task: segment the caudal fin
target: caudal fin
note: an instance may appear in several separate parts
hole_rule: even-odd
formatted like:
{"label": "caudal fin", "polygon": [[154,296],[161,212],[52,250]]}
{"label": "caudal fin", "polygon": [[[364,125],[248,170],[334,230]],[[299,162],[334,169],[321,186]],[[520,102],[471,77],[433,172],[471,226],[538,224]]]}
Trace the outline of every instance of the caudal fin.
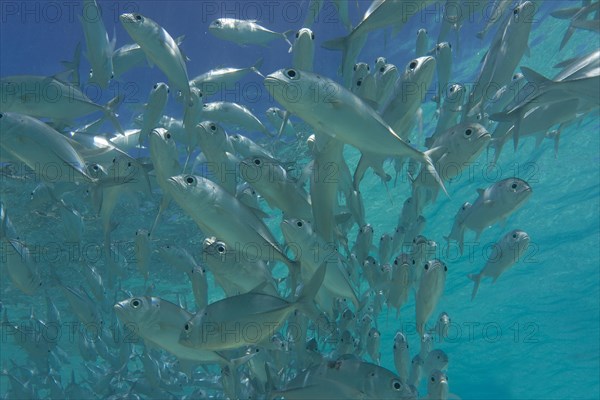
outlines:
{"label": "caudal fin", "polygon": [[474,286],[473,288],[471,300],[473,300],[474,299],[476,295],[481,281],[482,275],[481,273],[477,274],[470,274],[469,273],[468,278],[474,281]]}
{"label": "caudal fin", "polygon": [[432,157],[430,156],[441,150],[439,147],[425,151],[423,154],[424,156],[424,166],[427,170],[435,179],[448,198],[450,197],[441,178],[438,173],[433,164]]}
{"label": "caudal fin", "polygon": [[124,134],[124,130],[121,126],[116,113],[116,109],[122,101],[124,97],[123,95],[118,95],[112,99],[106,104],[105,109],[105,113],[106,117],[111,121],[119,133]]}
{"label": "caudal fin", "polygon": [[327,263],[325,260],[316,271],[311,278],[305,285],[296,303],[299,309],[314,320],[318,320],[320,317],[320,313],[315,304],[314,300],[323,283],[327,267]]}

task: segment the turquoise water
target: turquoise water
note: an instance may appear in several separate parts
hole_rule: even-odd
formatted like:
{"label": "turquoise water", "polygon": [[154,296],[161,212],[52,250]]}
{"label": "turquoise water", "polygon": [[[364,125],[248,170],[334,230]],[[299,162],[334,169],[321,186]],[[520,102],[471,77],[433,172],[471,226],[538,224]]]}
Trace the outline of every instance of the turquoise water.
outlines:
{"label": "turquoise water", "polygon": [[[473,173],[448,184],[449,199],[442,195],[423,212],[427,222],[423,235],[445,248],[444,236],[450,232],[456,210],[466,201],[474,202],[477,190],[506,177],[517,176],[531,183],[533,194],[526,204],[509,218],[505,226],[493,225],[465,255],[438,253],[449,267],[444,293],[430,321],[445,310],[453,320],[448,340],[434,345],[448,353],[449,391],[463,399],[597,399],[600,395],[600,257],[599,180],[600,120],[597,109],[562,129],[557,157],[549,139],[535,149],[533,138],[523,138],[517,152],[507,143],[494,169],[489,170],[485,149],[473,167]],[[182,47],[190,60],[187,65],[190,78],[216,66],[250,66],[260,57],[265,58],[260,71],[266,75],[292,63],[284,40],[275,41],[267,47],[238,45],[217,39],[208,32],[208,23],[220,16],[255,19],[276,32],[301,28],[308,2],[276,2],[271,19],[263,2],[254,2],[261,15],[246,3],[226,2],[99,2],[107,11],[103,19],[110,37],[116,32],[117,47],[132,42],[116,17],[123,12],[135,11],[154,19],[174,36],[186,35]],[[12,324],[28,320],[31,308],[37,318],[46,319],[45,295],[52,297],[64,321],[77,321],[56,282],[55,273],[62,283],[76,287],[83,283],[77,260],[64,251],[66,245],[56,205],[35,206],[30,194],[40,181],[15,179],[4,166],[0,197],[12,222],[35,254],[45,288],[30,297],[16,289],[2,266],[0,301]],[[79,4],[2,2],[0,37],[0,75],[53,75],[62,70],[59,61],[71,59],[75,44],[85,41],[77,18]],[[152,285],[152,294],[177,303],[178,294],[193,308],[194,301],[186,278],[163,263],[156,253],[151,254],[150,277],[147,284],[137,271],[134,256],[134,232],[140,228],[150,229],[158,205],[160,188],[152,197],[136,201],[125,199],[112,216],[119,223],[111,238],[126,260],[120,262],[125,271],[118,287],[140,296]],[[558,50],[569,21],[553,19],[548,13],[580,2],[539,2],[529,41],[530,55],[520,62],[549,78],[555,74],[554,64],[599,48],[598,35],[592,32],[577,31],[563,50]],[[367,220],[374,228],[376,240],[383,233],[393,233],[405,199],[411,195],[406,177],[386,188],[375,174],[368,171],[361,185]],[[372,62],[381,55],[401,70],[414,56],[415,31],[424,26],[430,31],[431,46],[439,28],[439,20],[412,18],[400,32],[378,31],[371,34],[357,61]],[[508,231],[515,228],[526,230],[532,243],[524,258],[495,282],[484,281],[475,300],[471,301],[472,282],[465,275],[479,271],[485,263],[486,249]],[[133,120],[153,84],[166,79],[159,69],[144,66],[130,71],[94,100],[102,104],[118,93],[125,93],[127,100],[119,109],[119,119],[125,128],[134,128]],[[169,242],[184,246],[199,260],[203,236],[193,221],[174,203],[166,211],[151,241],[154,249]],[[460,46],[453,56],[453,81],[472,82],[495,31],[491,31],[483,42],[473,36],[482,28],[478,20],[465,23],[460,31]],[[381,333],[381,365],[393,371],[392,343],[397,329],[406,332],[413,350],[420,344],[414,328],[414,296],[410,296],[397,319],[385,306],[376,323]],[[320,18],[312,27],[316,35],[315,71],[338,81],[339,53],[319,48],[321,42],[344,34],[344,29],[327,2]],[[88,261],[105,273],[101,253],[103,229],[91,206],[89,194],[80,189],[64,196],[84,217],[85,231],[82,241]],[[59,343],[67,357],[56,366],[65,387],[74,369],[79,383],[87,377],[76,341],[63,334]],[[250,73],[242,82],[242,87],[259,90],[259,101],[248,102],[248,92],[232,91],[226,100],[242,102],[267,124],[264,111],[275,104],[261,88],[262,78]],[[3,324],[1,367],[12,370],[11,360],[27,366],[27,357]],[[310,159],[302,142],[275,146],[277,157],[303,165]],[[423,105],[424,133],[435,129],[435,103],[429,99]],[[370,3],[349,1],[350,19],[356,24]],[[114,287],[107,287],[107,305],[130,296]],[[352,171],[360,153],[346,145],[344,156]],[[128,370],[135,380],[143,375],[140,360],[131,359]],[[182,106],[171,97],[165,113],[180,118]],[[171,393],[178,398],[202,386],[191,382]],[[224,296],[208,273],[211,302]],[[40,377],[31,380],[42,398],[50,396]],[[312,131],[298,119],[293,117],[302,141]],[[267,220],[276,237],[281,240],[278,215]],[[103,313],[110,326],[116,326],[116,318],[110,306]],[[6,376],[0,379],[0,394],[5,397],[10,386]],[[84,81],[89,66],[82,56],[80,72]],[[248,132],[252,138],[268,147],[268,139]],[[357,230],[356,224],[347,236],[353,243]],[[105,124],[102,132],[114,132],[113,126]],[[212,12],[211,4],[228,7]],[[386,170],[393,176],[393,166],[386,163]],[[468,232],[465,240],[474,240],[474,233]],[[418,393],[426,395],[424,383]],[[129,386],[121,383],[120,394]],[[52,248],[61,248],[60,256]]]}

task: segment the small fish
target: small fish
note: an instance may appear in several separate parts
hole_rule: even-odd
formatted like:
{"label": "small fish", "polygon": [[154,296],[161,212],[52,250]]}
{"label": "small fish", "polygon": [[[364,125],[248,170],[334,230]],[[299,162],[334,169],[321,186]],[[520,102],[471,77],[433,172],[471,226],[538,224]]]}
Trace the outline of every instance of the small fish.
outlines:
{"label": "small fish", "polygon": [[149,238],[150,234],[147,230],[143,229],[138,229],[135,233],[135,254],[137,265],[139,271],[147,282],[149,275],[149,270],[151,250]]}
{"label": "small fish", "polygon": [[468,276],[474,283],[471,300],[475,298],[481,281],[483,277],[492,277],[494,284],[498,277],[517,262],[528,248],[530,242],[530,238],[527,233],[521,230],[514,230],[504,235],[502,239],[493,246],[492,251],[486,264],[482,270],[477,274],[469,274]]}
{"label": "small fish", "polygon": [[421,57],[426,55],[428,51],[429,47],[429,39],[427,29],[422,28],[417,31],[416,49],[415,53],[415,57]]}
{"label": "small fish", "polygon": [[402,382],[408,382],[409,376],[409,369],[410,359],[409,344],[407,339],[405,335],[401,332],[397,332],[394,338],[393,350],[394,364],[400,378]]}
{"label": "small fish", "polygon": [[219,18],[211,22],[208,29],[211,34],[221,39],[234,42],[242,46],[252,44],[266,46],[273,41],[279,39],[284,39],[290,47],[288,52],[292,52],[292,43],[287,39],[287,34],[291,32],[280,33],[272,31],[250,20],[243,20],[231,18]]}
{"label": "small fish", "polygon": [[458,241],[460,249],[463,245],[462,238],[462,232],[467,228],[476,232],[476,239],[477,241],[482,231],[498,221],[502,222],[505,220],[528,200],[532,193],[532,188],[527,182],[519,178],[508,178],[497,182],[485,189],[478,189],[478,198],[471,206],[464,210],[462,208],[459,212],[459,218],[462,222],[455,221],[455,226],[453,226],[453,231],[457,236],[447,236],[447,240],[453,239]]}
{"label": "small fish", "polygon": [[[323,264],[312,277],[305,287],[300,297],[294,302],[287,301],[279,297],[255,292],[251,292],[231,297],[212,303],[191,318],[181,326],[180,344],[195,349],[216,351],[235,348],[247,345],[257,345],[270,338],[272,332],[282,325],[293,310],[299,308],[312,318],[320,314],[312,302],[321,285],[327,268]],[[252,336],[242,333],[251,325],[256,333]]]}
{"label": "small fish", "polygon": [[150,63],[155,64],[162,70],[169,80],[170,84],[180,90],[183,94],[186,105],[191,101],[191,95],[185,59],[181,53],[178,45],[168,32],[154,21],[147,17],[137,13],[121,14],[119,18],[123,26],[132,39],[139,45],[146,55]]}
{"label": "small fish", "polygon": [[2,246],[2,263],[5,267],[9,277],[15,286],[25,294],[32,295],[37,292],[43,283],[33,259],[28,248],[25,243],[15,238],[3,238],[0,242],[0,246]]}
{"label": "small fish", "polygon": [[262,76],[259,70],[262,65],[264,59],[260,58],[252,66],[243,68],[237,68],[229,67],[213,69],[206,72],[194,78],[189,82],[190,86],[196,87],[202,92],[205,97],[211,96],[222,90],[231,89],[235,88],[235,84],[238,82],[249,73],[253,72],[260,76]]}
{"label": "small fish", "polygon": [[268,137],[272,137],[273,135],[264,125],[249,109],[242,105],[236,103],[221,101],[204,104],[202,110],[202,119],[209,120],[231,125],[237,128],[242,128],[252,132],[259,132],[264,134]]}
{"label": "small fish", "polygon": [[139,144],[142,145],[148,137],[152,129],[156,128],[160,119],[163,115],[164,110],[168,99],[169,89],[168,85],[162,82],[159,82],[154,85],[150,93],[148,101],[145,106],[142,118],[142,125],[139,137]]}
{"label": "small fish", "polygon": [[416,318],[417,330],[422,337],[425,331],[425,325],[431,314],[434,310],[443,292],[445,284],[447,272],[446,264],[436,259],[427,262],[423,267],[423,272],[420,280],[419,287],[416,294]]}
{"label": "small fish", "polygon": [[311,72],[313,71],[314,57],[314,48],[315,34],[309,28],[302,28],[295,33],[295,40],[292,49],[292,64],[294,68]]}
{"label": "small fish", "polygon": [[427,389],[427,399],[434,400],[448,400],[448,378],[446,374],[439,370],[435,370],[431,372],[428,380]]}
{"label": "small fish", "polygon": [[89,83],[97,84],[102,89],[106,89],[110,80],[114,79],[114,72],[112,58],[116,41],[116,37],[109,41],[108,35],[102,19],[102,13],[95,0],[83,0],[83,14],[78,16],[83,28],[87,50],[87,57],[92,67],[90,71]]}

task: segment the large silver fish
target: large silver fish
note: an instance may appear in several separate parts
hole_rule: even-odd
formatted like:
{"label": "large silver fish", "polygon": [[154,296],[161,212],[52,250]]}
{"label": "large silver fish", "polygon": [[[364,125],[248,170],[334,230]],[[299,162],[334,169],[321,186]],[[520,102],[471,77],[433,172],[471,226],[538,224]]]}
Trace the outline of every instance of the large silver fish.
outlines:
{"label": "large silver fish", "polygon": [[[438,176],[432,163],[428,152],[421,152],[402,140],[382,118],[379,114],[348,90],[332,80],[309,72],[292,69],[283,69],[270,74],[265,80],[265,86],[278,102],[285,106],[287,110],[303,119],[315,129],[345,143],[351,144],[360,150],[382,155],[411,158],[421,163],[432,172],[433,176]],[[439,184],[443,187],[443,183],[439,180]]]}

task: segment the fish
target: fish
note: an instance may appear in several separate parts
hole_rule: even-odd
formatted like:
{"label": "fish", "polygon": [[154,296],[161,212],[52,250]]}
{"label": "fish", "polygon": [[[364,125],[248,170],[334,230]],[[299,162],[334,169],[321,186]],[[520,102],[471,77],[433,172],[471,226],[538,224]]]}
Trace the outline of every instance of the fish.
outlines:
{"label": "fish", "polygon": [[342,263],[342,257],[336,250],[332,243],[328,243],[314,231],[310,222],[297,218],[284,218],[280,226],[288,246],[292,250],[302,266],[301,275],[305,282],[324,262],[328,267],[323,283],[323,290],[317,294],[318,303],[324,311],[332,312],[332,303],[326,304],[332,301],[331,296],[327,296],[327,291],[331,295],[351,300],[357,306],[359,301]]}
{"label": "fish", "polygon": [[149,270],[151,250],[149,238],[150,234],[147,230],[143,229],[138,229],[135,233],[135,256],[138,270],[143,276],[145,281],[147,281],[149,277]]}
{"label": "fish", "polygon": [[428,0],[418,2],[411,7],[406,7],[400,0],[377,0],[372,3],[365,13],[362,19],[348,35],[327,41],[322,44],[323,48],[331,50],[342,50],[342,60],[340,70],[340,74],[343,78],[343,83],[345,87],[349,87],[350,79],[352,75],[351,70],[359,53],[367,41],[367,37],[370,32],[390,26],[394,26],[394,30],[400,30],[407,22],[411,17],[417,14],[429,4],[433,2]]}
{"label": "fish", "polygon": [[151,236],[157,225],[160,216],[168,206],[171,200],[171,197],[168,190],[167,181],[170,177],[179,173],[181,169],[178,159],[178,154],[175,142],[173,137],[169,131],[163,128],[157,128],[150,131],[149,141],[150,157],[153,164],[157,183],[163,192],[163,195],[156,218],[149,232]]}
{"label": "fish", "polygon": [[405,335],[401,332],[397,332],[394,337],[393,344],[393,350],[394,364],[399,377],[402,382],[408,382],[409,374],[410,355],[409,350],[409,344],[407,339]]}
{"label": "fish", "polygon": [[416,399],[416,396],[405,383],[400,380],[393,372],[374,364],[362,361],[354,355],[348,354],[332,360],[325,360],[321,363],[307,369],[290,381],[284,389],[271,391],[271,399],[280,396],[291,399],[305,399],[311,396],[325,396],[332,399],[354,398],[385,399]]}
{"label": "fish", "polygon": [[206,98],[207,97],[214,95],[222,90],[235,88],[235,84],[251,72],[263,77],[259,70],[263,63],[263,58],[259,58],[252,66],[243,68],[228,67],[212,69],[193,78],[189,81],[190,86],[198,88]]}
{"label": "fish", "polygon": [[26,75],[3,77],[0,81],[0,107],[3,113],[10,112],[23,114],[36,118],[49,118],[58,123],[64,125],[72,124],[74,120],[95,113],[100,112],[104,114],[104,118],[108,119],[120,133],[124,133],[116,114],[116,109],[122,100],[124,96],[116,96],[105,105],[96,104],[83,92],[76,86],[64,83],[54,77]]}
{"label": "fish", "polygon": [[109,83],[114,77],[114,72],[112,60],[112,56],[115,48],[116,37],[110,41],[102,19],[102,13],[95,0],[83,0],[83,14],[78,16],[83,28],[86,44],[88,60],[91,66],[90,74],[88,84],[93,84],[97,85],[102,89],[106,89]]}
{"label": "fish", "polygon": [[292,47],[292,65],[294,68],[311,72],[313,71],[314,59],[314,47],[315,35],[312,30],[306,28],[302,28],[296,32],[294,43]]}
{"label": "fish", "polygon": [[442,42],[437,44],[432,52],[435,56],[436,61],[437,79],[437,87],[438,87],[436,100],[438,104],[438,110],[441,106],[441,101],[442,95],[449,87],[450,78],[452,71],[452,46],[447,42]]}
{"label": "fish", "polygon": [[232,246],[243,246],[246,256],[268,261],[280,261],[284,263],[293,271],[297,271],[298,265],[287,257],[263,221],[253,213],[253,211],[212,181],[200,176],[186,175],[179,175],[168,178],[169,191],[174,201],[191,217],[205,234],[215,236]]}
{"label": "fish", "polygon": [[213,121],[208,120],[202,122],[196,126],[196,130],[197,140],[202,152],[208,163],[207,167],[208,171],[216,182],[231,194],[236,194],[237,182],[240,171],[239,165],[240,161],[234,154],[234,149],[227,133],[221,126]]}
{"label": "fish", "polygon": [[[467,123],[457,125],[440,134],[435,141],[431,144],[433,148],[444,149],[438,152],[433,159],[437,169],[445,172],[441,178],[445,181],[450,181],[454,179],[460,179],[464,168],[470,166],[487,146],[491,139],[491,135],[481,124],[475,123]],[[416,200],[418,210],[422,210],[425,204],[436,199],[439,186],[433,177],[430,178],[429,171],[423,168],[413,182],[413,193],[412,198]]]}
{"label": "fish", "polygon": [[162,82],[158,82],[153,87],[150,93],[148,101],[145,105],[143,114],[141,131],[139,135],[139,145],[142,145],[147,139],[150,134],[151,130],[157,127],[159,121],[163,114],[168,99],[168,95],[170,91],[168,85]]}
{"label": "fish", "polygon": [[449,329],[451,324],[451,320],[449,316],[446,312],[442,312],[439,316],[436,324],[433,329],[430,330],[429,333],[434,333],[437,335],[439,342],[443,342],[447,338]]}
{"label": "fish", "polygon": [[503,19],[505,13],[508,9],[514,2],[513,0],[495,0],[492,5],[493,9],[489,14],[488,20],[484,28],[476,34],[476,38],[483,40],[490,29],[496,24]]}
{"label": "fish", "polygon": [[428,380],[427,389],[427,399],[434,400],[448,400],[448,378],[446,374],[439,370],[435,370],[431,372]]}
{"label": "fish", "polygon": [[407,302],[412,282],[412,274],[413,276],[412,267],[408,255],[404,253],[396,256],[392,264],[392,278],[389,284],[389,289],[387,297],[387,302],[389,307],[396,308],[397,311],[396,316],[398,317],[401,307]]}
{"label": "fish", "polygon": [[278,296],[277,284],[271,274],[269,266],[264,262],[260,260],[251,259],[245,256],[241,249],[230,246],[226,243],[216,238],[206,238],[202,245],[202,256],[201,260],[213,275],[216,282],[222,287],[226,294],[230,296],[249,292],[258,287],[261,287],[263,293]]}
{"label": "fish", "polygon": [[222,101],[205,103],[202,109],[202,119],[215,121],[233,126],[237,128],[242,128],[252,132],[259,132],[264,134],[268,137],[274,136],[254,114],[249,109],[242,105],[236,103]]}
{"label": "fish", "polygon": [[436,369],[439,370],[448,370],[448,364],[449,360],[447,354],[443,350],[439,349],[432,349],[428,354],[425,360],[424,369],[427,373]]}
{"label": "fish", "polygon": [[431,85],[436,67],[437,63],[436,59],[430,56],[424,56],[410,61],[406,66],[404,71],[396,84],[396,87],[389,103],[383,107],[381,116],[398,136],[405,140],[409,139],[411,129],[415,121],[415,113],[425,98],[427,88]]}
{"label": "fish", "polygon": [[[413,158],[432,171],[433,176],[438,176],[427,152],[420,152],[401,139],[383,119],[371,108],[349,91],[334,81],[308,72],[291,69],[281,69],[267,76],[264,83],[267,89],[276,100],[282,104],[292,113],[305,120],[308,124],[332,137],[345,143],[350,144],[362,151],[391,156],[402,156]],[[283,93],[289,87],[293,87],[299,90],[301,97],[292,101]],[[314,98],[315,90],[324,94]],[[443,187],[443,183],[439,180],[439,184]],[[309,86],[316,89],[309,90]]]}
{"label": "fish", "polygon": [[431,314],[434,310],[443,292],[445,284],[447,272],[447,266],[439,260],[435,259],[426,262],[422,268],[423,270],[416,296],[416,324],[418,333],[423,336],[425,332],[425,325]]}
{"label": "fish", "polygon": [[422,28],[417,31],[416,47],[415,52],[415,57],[420,57],[425,56],[428,51],[429,47],[429,41],[427,29]]}
{"label": "fish", "polygon": [[478,79],[470,94],[464,111],[465,115],[484,108],[479,104],[488,100],[485,96],[491,86],[499,88],[510,82],[515,70],[524,54],[528,51],[528,43],[533,17],[537,7],[531,1],[526,1],[514,8],[512,13],[503,27],[499,28],[488,51],[484,57]]}
{"label": "fish", "polygon": [[[204,309],[200,311],[181,326],[179,343],[186,347],[203,350],[214,350],[218,351],[250,345],[257,345],[270,338],[275,330],[284,323],[288,316],[297,308],[312,317],[320,315],[315,307],[313,300],[325,277],[326,267],[324,263],[313,275],[298,299],[293,302],[288,301],[277,296],[273,296],[257,292],[251,292],[226,298],[210,304]],[[249,335],[250,326],[255,333]]]}
{"label": "fish", "polygon": [[281,135],[278,135],[279,138],[282,135],[290,137],[296,137],[296,131],[292,123],[289,119],[289,117],[286,118],[287,114],[286,112],[276,107],[271,107],[266,110],[266,114],[267,118],[273,127],[279,131],[281,131]]}
{"label": "fish", "polygon": [[170,86],[175,87],[182,92],[187,105],[191,100],[191,94],[187,70],[186,61],[181,52],[177,43],[168,32],[153,20],[138,13],[124,13],[119,16],[120,22],[129,35],[142,49],[151,65],[156,64],[169,80]]}
{"label": "fish", "polygon": [[240,168],[240,174],[243,179],[255,188],[258,192],[267,202],[271,208],[282,210],[284,217],[294,217],[308,220],[312,220],[312,214],[311,201],[308,193],[294,182],[280,162],[276,160],[266,158],[258,156],[254,156],[241,161]]}
{"label": "fish", "polygon": [[248,20],[243,20],[232,18],[218,18],[210,23],[208,29],[211,34],[218,38],[236,43],[243,46],[249,44],[265,46],[275,40],[283,38],[290,47],[288,52],[292,52],[293,45],[287,37],[288,32],[280,33],[272,31],[258,24],[254,21]]}
{"label": "fish", "polygon": [[478,274],[469,274],[468,276],[474,283],[474,287],[472,292],[471,301],[475,298],[481,281],[483,277],[489,277],[493,278],[493,283],[495,283],[499,276],[516,263],[523,255],[529,246],[530,242],[530,236],[525,232],[519,229],[510,231],[506,234],[492,247],[492,251],[483,269]]}
{"label": "fish", "polygon": [[84,159],[75,148],[72,141],[46,124],[30,116],[11,112],[1,112],[0,117],[0,128],[4,134],[0,147],[3,151],[3,162],[5,157],[14,162],[21,162],[33,170],[35,174],[47,182],[84,182],[91,183],[96,181],[87,172]]}
{"label": "fish", "polygon": [[269,159],[273,159],[275,158],[272,153],[262,147],[255,142],[251,139],[246,136],[239,134],[235,134],[228,136],[235,152],[243,158],[247,158],[255,156],[261,156]]}
{"label": "fish", "polygon": [[180,361],[189,362],[193,364],[217,364],[221,365],[236,364],[241,364],[245,359],[230,359],[219,353],[184,346],[178,342],[181,328],[192,316],[192,314],[172,303],[157,297],[141,296],[122,300],[116,303],[113,308],[120,321],[131,329],[135,335],[139,336],[147,343],[163,349],[177,357]]}
{"label": "fish", "polygon": [[[478,197],[474,203],[466,209],[464,215],[459,218],[463,221],[458,224],[457,229],[464,229],[465,227],[476,232],[476,239],[477,241],[482,231],[498,221],[506,220],[508,216],[521,207],[528,200],[532,193],[532,188],[527,182],[519,178],[507,178],[493,184],[485,189],[478,189]],[[459,247],[462,247],[462,241],[459,241]]]}
{"label": "fish", "polygon": [[14,286],[27,295],[33,295],[39,290],[43,283],[37,267],[27,245],[21,240],[15,237],[11,238],[6,238],[4,236],[0,242],[2,249],[2,264]]}

